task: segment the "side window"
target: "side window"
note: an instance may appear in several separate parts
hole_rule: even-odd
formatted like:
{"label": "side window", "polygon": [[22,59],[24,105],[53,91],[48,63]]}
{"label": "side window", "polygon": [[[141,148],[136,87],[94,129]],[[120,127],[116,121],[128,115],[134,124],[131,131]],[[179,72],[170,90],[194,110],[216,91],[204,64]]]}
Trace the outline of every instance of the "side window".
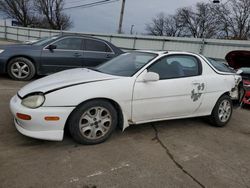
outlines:
{"label": "side window", "polygon": [[167,56],[161,59],[148,68],[148,71],[158,73],[160,77],[160,79],[166,79],[177,78],[195,76],[200,75],[200,66],[199,61],[195,57],[188,55],[170,55],[172,56]]}
{"label": "side window", "polygon": [[87,39],[83,40],[85,41],[85,50],[88,51],[106,52],[111,52],[111,50],[109,46],[108,46],[103,42],[95,40]]}
{"label": "side window", "polygon": [[57,47],[56,49],[71,50],[81,50],[82,43],[82,39],[80,38],[66,38],[64,39],[63,39],[59,41],[54,43],[54,45],[58,46]]}

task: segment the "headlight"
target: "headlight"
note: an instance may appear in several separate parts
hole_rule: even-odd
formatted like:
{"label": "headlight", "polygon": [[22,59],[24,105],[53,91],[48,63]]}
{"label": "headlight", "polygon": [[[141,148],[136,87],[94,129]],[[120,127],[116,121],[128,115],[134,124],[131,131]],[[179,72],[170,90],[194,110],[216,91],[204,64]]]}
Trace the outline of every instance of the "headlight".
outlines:
{"label": "headlight", "polygon": [[39,107],[44,103],[45,99],[44,95],[42,94],[33,94],[35,95],[30,95],[23,99],[21,103],[23,105],[29,108],[37,108]]}
{"label": "headlight", "polygon": [[2,49],[0,49],[0,54],[3,52],[5,51]]}

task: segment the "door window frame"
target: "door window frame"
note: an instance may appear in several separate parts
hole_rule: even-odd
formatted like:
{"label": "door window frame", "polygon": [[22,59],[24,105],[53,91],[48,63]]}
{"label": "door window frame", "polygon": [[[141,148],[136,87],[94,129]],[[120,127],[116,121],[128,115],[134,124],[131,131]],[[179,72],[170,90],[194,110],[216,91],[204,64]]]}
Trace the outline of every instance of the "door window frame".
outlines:
{"label": "door window frame", "polygon": [[76,50],[64,49],[54,49],[54,51],[70,51],[74,52],[77,51],[81,51],[82,53],[83,49],[83,45],[84,41],[83,40],[85,40],[81,37],[72,37],[68,36],[70,37],[64,37],[52,42],[52,43],[49,44],[44,47],[43,50],[49,50],[47,47],[50,45],[56,44],[55,43],[68,38],[78,38],[82,40],[81,46],[81,49],[80,50]]}
{"label": "door window frame", "polygon": [[[115,54],[113,50],[110,46],[109,44],[104,41],[96,39],[90,38],[84,38],[83,41],[83,51],[86,52],[100,53]],[[86,46],[85,39],[89,40],[93,40],[104,43],[110,50],[110,52],[95,51],[87,50],[86,51]]]}
{"label": "door window frame", "polygon": [[[50,45],[56,44],[55,43],[60,41],[64,39],[71,38],[78,38],[82,39],[82,43],[81,48],[80,50],[76,50],[64,49],[55,49],[53,50],[60,51],[76,51],[87,52],[102,53],[115,54],[115,53],[109,44],[105,41],[100,40],[92,38],[82,37],[76,37],[78,36],[74,37],[69,36],[67,37],[60,38],[52,42],[44,47],[43,50],[50,50],[47,47]],[[94,51],[89,51],[85,50],[85,41],[84,41],[85,39],[94,40],[100,42],[102,42],[112,51],[108,52]]]}
{"label": "door window frame", "polygon": [[152,66],[160,61],[165,58],[167,58],[173,56],[189,56],[195,58],[198,64],[198,73],[197,75],[185,76],[179,77],[167,78],[161,79],[160,77],[160,80],[178,79],[183,78],[194,77],[202,75],[203,70],[202,68],[202,64],[200,59],[194,55],[190,54],[168,54],[170,55],[166,55],[161,57],[151,64],[145,68],[147,70]]}

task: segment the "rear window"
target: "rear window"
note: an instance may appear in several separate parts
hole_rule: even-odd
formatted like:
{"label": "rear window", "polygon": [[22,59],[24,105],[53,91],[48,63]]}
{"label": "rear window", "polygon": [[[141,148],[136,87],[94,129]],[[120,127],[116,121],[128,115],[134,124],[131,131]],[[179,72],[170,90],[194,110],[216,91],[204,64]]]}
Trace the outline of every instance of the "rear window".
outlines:
{"label": "rear window", "polygon": [[249,74],[250,76],[250,68],[248,67],[243,67],[239,69],[243,71],[243,74]]}
{"label": "rear window", "polygon": [[216,70],[223,72],[235,73],[235,71],[227,65],[225,63],[219,62],[213,59],[206,57],[206,58],[212,65]]}

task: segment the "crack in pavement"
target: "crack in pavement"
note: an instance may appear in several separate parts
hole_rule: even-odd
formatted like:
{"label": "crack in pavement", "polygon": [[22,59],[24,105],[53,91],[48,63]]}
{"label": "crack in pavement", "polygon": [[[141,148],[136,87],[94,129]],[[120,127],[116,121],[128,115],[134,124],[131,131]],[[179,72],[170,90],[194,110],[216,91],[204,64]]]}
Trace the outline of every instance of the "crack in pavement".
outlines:
{"label": "crack in pavement", "polygon": [[166,153],[176,166],[181,170],[182,170],[182,172],[189,176],[193,181],[197,183],[200,187],[205,188],[205,186],[193,176],[187,171],[184,168],[179,162],[177,162],[173,155],[170,151],[166,145],[164,145],[164,144],[159,137],[159,134],[157,129],[154,124],[151,124],[153,129],[154,129],[155,133],[155,137],[151,140],[157,140],[158,142],[161,146],[166,152]]}

